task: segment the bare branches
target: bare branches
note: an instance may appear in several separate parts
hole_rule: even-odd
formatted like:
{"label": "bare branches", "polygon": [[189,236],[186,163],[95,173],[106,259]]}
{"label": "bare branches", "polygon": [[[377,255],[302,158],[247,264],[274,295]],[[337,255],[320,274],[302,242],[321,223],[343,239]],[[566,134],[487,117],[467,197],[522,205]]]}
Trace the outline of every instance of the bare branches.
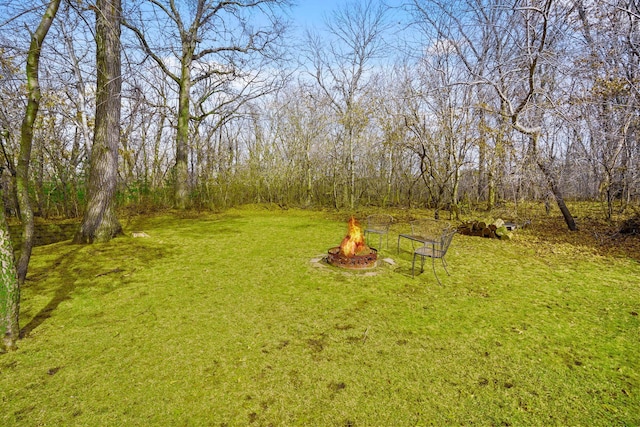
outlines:
{"label": "bare branches", "polygon": [[147,55],[153,59],[155,63],[159,66],[166,75],[177,83],[179,84],[180,78],[170,70],[163,59],[157,54],[153,50],[148,43],[146,37],[142,31],[137,27],[131,24],[125,19],[123,19],[122,24],[127,28],[133,32],[136,36],[142,47],[146,55]]}

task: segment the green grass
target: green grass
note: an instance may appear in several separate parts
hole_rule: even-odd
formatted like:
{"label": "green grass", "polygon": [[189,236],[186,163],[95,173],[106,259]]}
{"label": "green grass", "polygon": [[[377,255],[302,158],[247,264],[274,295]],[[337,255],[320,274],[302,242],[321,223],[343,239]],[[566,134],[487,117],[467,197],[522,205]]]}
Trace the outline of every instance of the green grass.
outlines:
{"label": "green grass", "polygon": [[0,355],[0,426],[64,425],[69,426],[292,426],[571,425],[599,426],[640,425],[640,264],[631,258],[607,256],[572,244],[538,241],[533,230],[518,231],[511,242],[456,235],[447,258],[451,277],[438,266],[444,286],[438,286],[427,263],[424,273],[411,279],[411,253],[395,254],[395,237],[405,224],[394,225],[389,248],[381,256],[393,258],[397,265],[380,267],[375,274],[349,273],[310,262],[338,244],[346,232],[346,217],[320,212],[241,209],[218,214],[135,218],[125,225],[128,231],[146,231],[150,238],[119,238],[105,245],[77,246],[65,242],[36,248],[23,294],[21,325],[29,335],[19,342],[19,351]]}

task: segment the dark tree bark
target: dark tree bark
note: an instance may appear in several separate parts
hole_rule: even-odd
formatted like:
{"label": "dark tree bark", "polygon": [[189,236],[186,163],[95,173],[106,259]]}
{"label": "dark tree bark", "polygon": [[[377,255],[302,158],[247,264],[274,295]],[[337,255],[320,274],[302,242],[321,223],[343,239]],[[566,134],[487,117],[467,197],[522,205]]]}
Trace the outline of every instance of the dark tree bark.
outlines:
{"label": "dark tree bark", "polygon": [[120,133],[121,89],[120,27],[121,13],[120,0],[96,0],[96,59],[97,79],[96,112],[94,139],[90,157],[90,166],[87,193],[88,200],[82,223],[74,239],[75,243],[105,242],[122,233],[122,228],[117,219],[115,211],[115,195],[117,180],[118,152]]}

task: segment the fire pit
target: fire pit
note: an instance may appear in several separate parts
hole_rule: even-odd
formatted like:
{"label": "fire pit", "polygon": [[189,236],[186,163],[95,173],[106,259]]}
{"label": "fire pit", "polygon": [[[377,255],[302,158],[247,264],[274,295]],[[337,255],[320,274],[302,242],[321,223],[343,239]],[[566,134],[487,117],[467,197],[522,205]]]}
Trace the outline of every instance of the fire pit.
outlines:
{"label": "fire pit", "polygon": [[356,254],[350,257],[344,256],[340,253],[340,247],[335,247],[330,249],[329,248],[327,260],[330,264],[339,267],[351,269],[363,269],[375,267],[377,260],[377,250],[369,247],[369,253],[363,254]]}
{"label": "fire pit", "polygon": [[333,266],[350,269],[365,269],[375,267],[377,262],[377,250],[369,247],[365,244],[364,235],[358,221],[352,216],[348,224],[348,233],[339,246],[329,249],[327,258],[327,262]]}

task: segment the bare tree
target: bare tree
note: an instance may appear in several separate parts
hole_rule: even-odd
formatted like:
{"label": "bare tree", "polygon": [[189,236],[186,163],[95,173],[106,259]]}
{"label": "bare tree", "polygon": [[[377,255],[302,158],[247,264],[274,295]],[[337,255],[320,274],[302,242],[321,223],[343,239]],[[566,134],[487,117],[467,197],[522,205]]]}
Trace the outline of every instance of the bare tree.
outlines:
{"label": "bare tree", "polygon": [[263,112],[265,142],[272,146],[271,164],[263,165],[256,161],[256,165],[264,170],[265,178],[283,191],[279,203],[299,203],[308,207],[318,200],[314,198],[314,188],[318,181],[320,165],[328,157],[320,154],[324,151],[320,148],[328,123],[327,107],[318,101],[318,94],[313,92],[314,88],[303,82],[299,81],[284,88],[276,96],[264,100],[258,110]]}
{"label": "bare tree", "polygon": [[51,0],[47,7],[35,32],[31,34],[31,40],[27,56],[26,68],[27,84],[27,105],[21,129],[20,151],[16,173],[16,184],[18,200],[23,228],[23,243],[20,258],[15,268],[11,242],[4,214],[4,205],[0,217],[0,249],[2,260],[2,268],[0,272],[3,285],[0,295],[1,318],[0,329],[3,333],[3,339],[5,347],[10,350],[15,349],[19,334],[19,320],[20,288],[25,279],[33,245],[34,229],[34,222],[29,193],[29,168],[33,135],[33,127],[38,112],[41,95],[39,80],[39,63],[42,46],[60,4],[60,0]]}
{"label": "bare tree", "polygon": [[[175,203],[177,208],[185,208],[188,201],[188,180],[189,132],[192,118],[191,107],[193,86],[203,82],[209,82],[208,89],[204,91],[198,103],[199,107],[205,105],[205,101],[221,91],[229,89],[235,83],[255,78],[254,70],[246,68],[255,55],[274,59],[277,55],[275,48],[283,33],[285,27],[274,12],[276,8],[288,5],[288,0],[224,1],[198,0],[194,2],[178,2],[174,0],[152,0],[148,2],[156,15],[165,17],[154,22],[157,26],[152,33],[146,28],[144,12],[140,11],[136,20],[131,13],[125,24],[136,36],[144,51],[178,87],[176,149],[174,174],[175,182]],[[261,27],[254,27],[249,20],[252,13],[259,14],[269,23]],[[199,112],[200,120],[210,114],[210,110]],[[236,99],[243,98],[244,91],[230,96]],[[171,60],[176,60],[177,70]],[[217,103],[212,109],[219,108]],[[179,41],[172,45],[174,40]]]}
{"label": "bare tree", "polygon": [[357,194],[356,183],[356,145],[360,136],[367,124],[368,116],[366,99],[369,83],[373,80],[374,72],[373,67],[375,61],[383,56],[385,45],[383,36],[389,25],[386,19],[387,9],[380,3],[373,0],[366,0],[362,2],[349,2],[334,11],[326,23],[328,37],[308,33],[309,57],[312,65],[310,72],[329,102],[343,131],[340,136],[345,146],[343,151],[346,158],[346,172],[348,183],[346,187],[348,191],[347,202],[350,208],[354,208]]}
{"label": "bare tree", "polygon": [[20,88],[22,72],[18,66],[16,55],[10,53],[4,48],[0,48],[0,101],[0,148],[1,152],[0,167],[0,182],[6,195],[2,207],[6,207],[9,212],[19,213],[18,203],[15,188],[16,164],[15,159],[19,150],[20,123],[25,118],[20,116],[23,111],[23,105]]}
{"label": "bare tree", "polygon": [[[435,31],[439,39],[446,41],[454,48],[468,73],[468,79],[457,84],[469,84],[490,88],[500,107],[486,110],[507,120],[513,129],[529,138],[529,154],[544,176],[569,229],[576,230],[576,223],[565,202],[559,179],[552,165],[552,158],[544,155],[540,147],[543,130],[545,109],[552,98],[548,83],[553,80],[552,71],[554,67],[562,26],[567,15],[561,7],[554,8],[553,0],[530,0],[507,7],[501,1],[465,0],[458,2],[446,2],[427,0],[413,0],[413,11],[420,21],[430,23],[429,27]],[[442,25],[443,20],[447,21],[448,25]]]}
{"label": "bare tree", "polygon": [[33,246],[34,230],[34,220],[29,191],[29,169],[33,139],[33,129],[39,107],[41,96],[38,73],[40,56],[42,45],[60,5],[60,0],[52,0],[49,4],[37,29],[31,36],[31,42],[28,53],[26,70],[27,80],[27,96],[28,100],[24,118],[21,129],[20,150],[16,172],[16,186],[21,218],[23,225],[23,242],[17,268],[20,285],[24,282]]}
{"label": "bare tree", "polygon": [[93,143],[90,158],[89,178],[87,192],[88,200],[82,223],[74,238],[75,243],[91,243],[95,241],[107,241],[121,233],[122,228],[117,219],[115,211],[115,195],[117,180],[118,151],[120,135],[121,93],[120,25],[121,13],[120,0],[98,0],[96,4],[96,62],[97,76],[96,119]]}
{"label": "bare tree", "polygon": [[637,147],[637,143],[640,126],[638,122],[638,110],[640,102],[640,87],[638,83],[640,63],[640,6],[637,1],[624,1],[614,0],[604,3],[594,3],[575,0],[575,32],[581,35],[580,51],[576,52],[573,67],[577,90],[573,93],[575,124],[588,132],[578,130],[585,150],[585,157],[591,165],[599,194],[603,202],[606,218],[611,219],[614,212],[614,203],[620,199],[623,208],[637,191]]}
{"label": "bare tree", "polygon": [[448,208],[458,218],[458,193],[461,169],[466,160],[467,154],[476,137],[472,105],[474,93],[472,86],[453,84],[462,78],[458,75],[463,71],[451,46],[447,42],[435,44],[425,51],[412,74],[404,80],[408,108],[405,114],[405,124],[411,136],[408,146],[419,159],[420,177],[429,193],[428,205],[435,208],[436,219],[441,209]]}
{"label": "bare tree", "polygon": [[[545,93],[545,83],[540,73],[549,72],[550,67],[544,67],[545,57],[553,57],[551,50],[554,44],[555,31],[560,30],[554,27],[552,20],[554,15],[552,10],[553,0],[545,0],[516,8],[517,15],[521,18],[520,37],[515,39],[523,49],[524,56],[521,67],[525,76],[520,86],[523,94],[518,96],[513,92],[509,95],[497,85],[493,86],[497,94],[506,107],[502,114],[509,118],[514,129],[530,138],[530,150],[532,156],[548,182],[549,188],[555,199],[569,230],[575,231],[578,227],[565,202],[563,193],[557,176],[554,172],[550,161],[540,153],[540,141],[543,131],[541,124],[529,124],[524,121],[528,120],[535,122],[542,123],[543,110],[539,106]],[[534,111],[527,115],[527,109],[532,107]]]}

